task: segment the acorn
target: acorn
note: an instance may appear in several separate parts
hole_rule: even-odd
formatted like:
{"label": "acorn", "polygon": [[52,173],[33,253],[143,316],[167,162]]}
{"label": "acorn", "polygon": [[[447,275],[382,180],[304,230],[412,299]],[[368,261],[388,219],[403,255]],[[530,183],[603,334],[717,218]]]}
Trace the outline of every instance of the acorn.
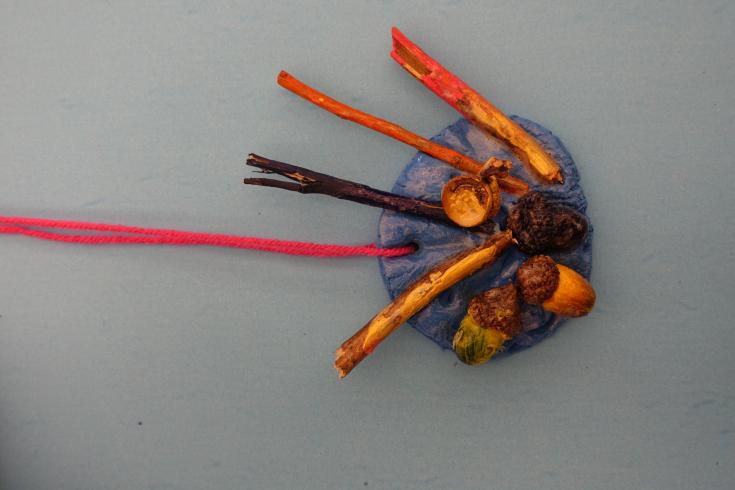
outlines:
{"label": "acorn", "polygon": [[596,299],[595,291],[584,277],[572,269],[557,263],[550,257],[543,255],[536,255],[526,260],[518,269],[516,275],[518,288],[523,300],[527,303],[541,306],[545,310],[561,315],[571,317],[584,316],[592,310]]}
{"label": "acorn", "polygon": [[582,243],[588,233],[588,222],[585,216],[568,206],[551,203],[543,193],[536,191],[527,193],[519,199],[508,214],[506,225],[512,232],[518,243],[518,247],[521,251],[530,255],[537,254],[550,250],[561,251],[570,250]]}
{"label": "acorn", "polygon": [[474,297],[470,302],[467,313],[463,319],[453,339],[452,348],[459,359],[466,364],[475,365],[485,363],[500,351],[504,343],[519,333],[521,329],[520,312],[520,304],[516,288],[512,283],[504,286],[491,289]]}
{"label": "acorn", "polygon": [[493,175],[484,180],[475,176],[467,175],[460,175],[451,179],[444,185],[441,197],[443,208],[448,217],[457,224],[463,227],[473,227],[481,224],[498,213],[501,205],[501,197],[497,180]]}

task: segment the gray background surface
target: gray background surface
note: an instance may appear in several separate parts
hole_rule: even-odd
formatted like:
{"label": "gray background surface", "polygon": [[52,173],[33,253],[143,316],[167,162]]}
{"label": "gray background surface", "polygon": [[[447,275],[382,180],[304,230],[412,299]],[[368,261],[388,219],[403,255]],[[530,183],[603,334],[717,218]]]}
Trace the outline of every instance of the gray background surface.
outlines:
{"label": "gray background surface", "polygon": [[458,115],[391,61],[389,27],[394,24],[499,106],[542,123],[560,136],[578,163],[596,229],[593,280],[599,298],[596,310],[532,349],[479,368],[467,368],[410,328],[400,329],[345,381],[339,382],[331,366],[334,348],[388,301],[375,259],[320,260],[232,250],[121,247],[87,248],[0,237],[0,489],[379,488],[510,488],[651,489],[733,488],[735,451],[735,319],[733,156],[735,152],[735,9],[732,2],[350,2],[215,3],[201,2],[18,2],[0,2],[0,214],[30,215],[227,232],[332,243],[369,243],[375,239],[378,210],[326,198],[242,186],[244,154],[251,151],[388,189],[413,150],[326,114],[274,85],[281,67],[336,97],[429,136],[455,120]]}

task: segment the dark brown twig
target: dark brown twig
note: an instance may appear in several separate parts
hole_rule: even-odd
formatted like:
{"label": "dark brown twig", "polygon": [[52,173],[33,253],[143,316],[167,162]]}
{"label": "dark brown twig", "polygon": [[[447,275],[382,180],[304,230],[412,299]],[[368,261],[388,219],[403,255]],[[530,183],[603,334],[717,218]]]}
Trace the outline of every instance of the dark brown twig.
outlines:
{"label": "dark brown twig", "polygon": [[[326,195],[367,205],[414,215],[451,225],[457,226],[446,214],[440,202],[431,202],[386,192],[361,184],[317,172],[301,167],[268,159],[251,153],[247,159],[246,164],[260,169],[265,173],[281,175],[296,182],[286,182],[273,179],[261,178],[244,178],[244,184],[271,187],[307,194],[313,193]],[[494,224],[491,220],[470,230],[489,234],[494,231]]]}

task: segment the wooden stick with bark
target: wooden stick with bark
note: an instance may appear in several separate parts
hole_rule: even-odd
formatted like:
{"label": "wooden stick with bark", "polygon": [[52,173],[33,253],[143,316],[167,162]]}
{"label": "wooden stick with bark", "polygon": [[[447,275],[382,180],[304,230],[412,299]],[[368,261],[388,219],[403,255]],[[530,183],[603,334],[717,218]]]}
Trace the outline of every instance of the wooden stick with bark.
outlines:
{"label": "wooden stick with bark", "polygon": [[373,351],[389,335],[443,292],[474,273],[496,261],[513,241],[511,231],[502,231],[491,236],[479,247],[463,252],[448,259],[430,270],[406,289],[362,328],[336,350],[334,365],[342,379],[359,363]]}
{"label": "wooden stick with bark", "polygon": [[429,56],[395,27],[392,28],[393,47],[391,57],[412,75],[438,96],[479,127],[509,144],[518,157],[548,183],[563,183],[563,176],[560,167],[556,162],[533,137],[482,96],[463,81]]}
{"label": "wooden stick with bark", "polygon": [[280,71],[277,80],[278,84],[299,96],[325,110],[342,118],[369,128],[407,144],[462,171],[474,174],[495,175],[502,191],[516,195],[524,195],[529,189],[528,184],[523,180],[508,174],[509,161],[502,161],[493,157],[484,164],[460,153],[424,138],[394,123],[369,114],[342,103],[322,93],[300,81],[285,71]]}
{"label": "wooden stick with bark", "polygon": [[[362,184],[342,179],[294,165],[269,159],[255,154],[249,154],[245,164],[261,169],[264,173],[273,174],[278,174],[294,181],[290,182],[266,178],[244,178],[244,184],[272,187],[307,194],[313,193],[322,194],[371,206],[411,214],[454,226],[459,226],[446,215],[441,202],[431,202],[378,190]],[[489,234],[493,233],[495,225],[491,220],[468,230]]]}

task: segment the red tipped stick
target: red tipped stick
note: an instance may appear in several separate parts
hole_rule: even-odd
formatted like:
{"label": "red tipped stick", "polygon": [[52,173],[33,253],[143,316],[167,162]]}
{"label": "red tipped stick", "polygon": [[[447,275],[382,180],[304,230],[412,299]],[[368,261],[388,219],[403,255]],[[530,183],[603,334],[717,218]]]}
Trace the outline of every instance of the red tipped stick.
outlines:
{"label": "red tipped stick", "polygon": [[477,92],[429,56],[395,27],[392,30],[393,43],[392,58],[434,93],[479,127],[506,142],[523,162],[548,183],[564,182],[560,167],[535,139]]}

